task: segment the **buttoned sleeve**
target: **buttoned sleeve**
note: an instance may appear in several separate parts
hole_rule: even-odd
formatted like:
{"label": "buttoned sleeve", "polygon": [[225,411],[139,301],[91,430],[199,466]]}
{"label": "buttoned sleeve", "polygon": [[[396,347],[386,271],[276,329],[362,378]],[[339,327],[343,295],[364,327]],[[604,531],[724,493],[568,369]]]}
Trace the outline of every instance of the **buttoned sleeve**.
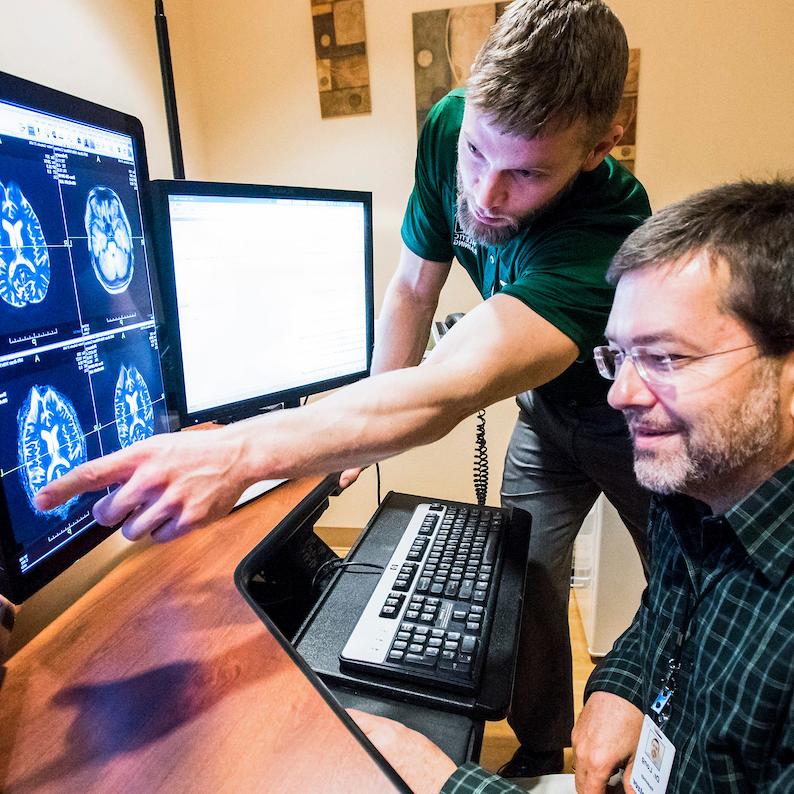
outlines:
{"label": "buttoned sleeve", "polygon": [[[641,604],[630,626],[616,641],[612,649],[596,667],[588,680],[584,695],[585,702],[593,692],[604,691],[622,697],[644,712],[647,705],[644,701],[647,687],[644,671],[644,664],[646,657],[648,614],[650,610],[650,589],[646,588],[642,596]],[[651,561],[652,573],[657,570],[658,565],[654,565],[654,544],[659,526],[663,519],[663,508],[657,500],[652,500],[648,526],[648,554]]]}
{"label": "buttoned sleeve", "polygon": [[640,710],[644,710],[646,705],[643,701],[644,687],[641,646],[642,605],[631,625],[617,641],[608,655],[597,665],[587,682],[584,698],[585,702],[593,692],[602,691],[617,695],[630,702]]}
{"label": "buttoned sleeve", "polygon": [[516,786],[505,779],[487,771],[473,763],[467,763],[457,769],[442,787],[441,794],[499,794],[518,793],[525,794],[525,790]]}

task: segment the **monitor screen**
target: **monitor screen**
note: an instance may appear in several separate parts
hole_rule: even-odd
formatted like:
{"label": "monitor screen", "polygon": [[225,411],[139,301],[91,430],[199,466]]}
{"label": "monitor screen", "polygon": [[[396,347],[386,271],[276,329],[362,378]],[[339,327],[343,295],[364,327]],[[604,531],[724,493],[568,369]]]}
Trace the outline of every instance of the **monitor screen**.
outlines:
{"label": "monitor screen", "polygon": [[366,192],[182,181],[156,181],[152,183],[152,204],[165,321],[162,328],[168,382],[173,381],[173,404],[179,412],[181,425],[210,420],[227,421],[250,416],[277,404],[348,383],[369,374],[373,332],[371,194]]}
{"label": "monitor screen", "polygon": [[17,603],[51,579],[113,531],[95,523],[90,508],[107,491],[80,496],[47,513],[37,510],[32,499],[41,487],[86,461],[127,446],[167,427],[139,185],[148,179],[141,124],[130,116],[0,73],[0,483],[0,591]]}

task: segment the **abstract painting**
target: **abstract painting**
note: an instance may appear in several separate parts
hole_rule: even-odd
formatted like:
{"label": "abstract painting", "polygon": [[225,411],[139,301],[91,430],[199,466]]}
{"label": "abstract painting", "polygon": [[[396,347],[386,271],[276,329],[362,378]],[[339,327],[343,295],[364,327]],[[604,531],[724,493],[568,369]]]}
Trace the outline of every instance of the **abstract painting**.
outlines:
{"label": "abstract painting", "polygon": [[321,116],[325,118],[367,113],[371,112],[371,108],[363,0],[311,0],[318,86],[320,101]]}

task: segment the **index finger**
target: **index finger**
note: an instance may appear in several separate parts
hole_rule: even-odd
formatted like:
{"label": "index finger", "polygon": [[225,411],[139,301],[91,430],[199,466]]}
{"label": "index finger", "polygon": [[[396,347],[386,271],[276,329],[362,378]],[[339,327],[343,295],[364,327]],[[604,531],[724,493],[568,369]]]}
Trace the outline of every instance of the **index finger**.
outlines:
{"label": "index finger", "polygon": [[48,484],[38,491],[33,501],[39,510],[45,511],[50,510],[77,495],[125,482],[132,474],[134,467],[130,465],[126,451],[122,450],[87,462]]}

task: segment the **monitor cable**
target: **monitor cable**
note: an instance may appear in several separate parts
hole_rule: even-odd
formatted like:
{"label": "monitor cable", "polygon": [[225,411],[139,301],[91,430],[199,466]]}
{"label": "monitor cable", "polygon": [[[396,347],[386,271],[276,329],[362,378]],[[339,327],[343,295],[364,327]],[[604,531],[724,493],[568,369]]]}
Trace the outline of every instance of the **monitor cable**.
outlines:
{"label": "monitor cable", "polygon": [[311,592],[314,592],[316,586],[321,579],[325,574],[322,572],[330,573],[343,568],[347,569],[354,568],[372,569],[368,570],[350,571],[361,573],[378,573],[384,571],[384,566],[379,564],[351,561],[344,561],[338,558],[334,558],[326,561],[320,565],[313,576],[310,588]]}

